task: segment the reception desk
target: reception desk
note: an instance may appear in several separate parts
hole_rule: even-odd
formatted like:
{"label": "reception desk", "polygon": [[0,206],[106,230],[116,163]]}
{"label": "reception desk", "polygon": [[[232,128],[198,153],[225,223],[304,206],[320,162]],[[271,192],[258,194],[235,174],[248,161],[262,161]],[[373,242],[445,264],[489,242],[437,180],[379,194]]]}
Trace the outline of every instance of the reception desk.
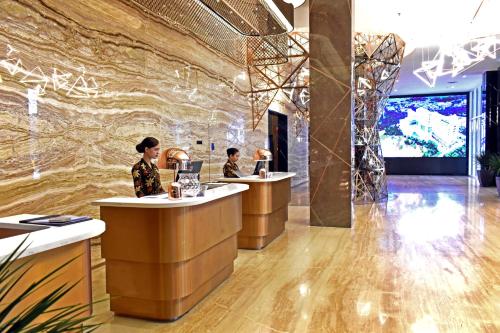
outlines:
{"label": "reception desk", "polygon": [[[19,223],[19,221],[41,216],[39,215],[22,214],[8,217],[0,218],[0,262],[6,258],[26,239],[24,245],[26,249],[13,265],[22,264],[29,260],[32,267],[3,301],[2,304],[8,304],[35,281],[39,280],[47,275],[51,271],[72,260],[67,266],[55,275],[35,292],[30,294],[10,315],[15,315],[35,302],[40,300],[64,284],[70,285],[76,283],[75,287],[65,295],[56,303],[56,307],[91,304],[92,300],[90,253],[90,238],[98,236],[105,231],[105,223],[96,219],[66,226],[57,227]],[[42,322],[55,314],[51,313],[37,318],[36,322]],[[91,314],[91,305],[86,312],[81,314],[83,316]]]}
{"label": "reception desk", "polygon": [[97,201],[93,204],[100,206],[101,219],[105,221],[107,230],[102,237],[101,243],[102,255],[106,261],[106,288],[111,297],[110,302],[111,310],[120,315],[160,320],[175,320],[184,314],[233,273],[233,262],[237,255],[237,233],[241,230],[242,216],[242,192],[248,190],[248,185],[240,184],[230,184],[218,188],[207,190],[205,197],[185,198],[178,200],[168,200],[166,196],[137,198],[112,198]]}
{"label": "reception desk", "polygon": [[288,204],[291,199],[291,178],[295,176],[295,173],[283,172],[275,172],[271,178],[262,179],[257,176],[250,176],[238,178],[220,178],[218,181],[232,183],[240,183],[249,185],[249,191],[243,193],[243,214],[242,229],[238,234],[238,248],[247,249],[262,249],[283,232],[285,227],[285,223],[288,219]]}

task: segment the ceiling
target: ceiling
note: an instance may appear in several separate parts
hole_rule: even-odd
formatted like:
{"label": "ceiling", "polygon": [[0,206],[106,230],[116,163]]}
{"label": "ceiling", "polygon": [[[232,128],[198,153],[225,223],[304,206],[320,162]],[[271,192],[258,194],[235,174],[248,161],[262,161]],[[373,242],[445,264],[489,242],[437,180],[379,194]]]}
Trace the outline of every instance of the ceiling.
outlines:
{"label": "ceiling", "polygon": [[[355,0],[355,31],[370,33],[397,33],[407,44],[405,55],[401,68],[400,77],[392,93],[396,95],[470,91],[481,84],[481,76],[484,71],[500,68],[500,0]],[[495,59],[487,58],[455,76],[447,75],[438,78],[434,87],[430,87],[413,74],[414,70],[422,67],[422,61],[432,60],[440,49],[448,45],[464,44],[475,38],[496,35],[498,42],[493,48],[497,49]],[[308,0],[305,4],[295,9],[295,27],[299,30],[308,30]],[[451,65],[452,58],[446,57],[445,64]]]}

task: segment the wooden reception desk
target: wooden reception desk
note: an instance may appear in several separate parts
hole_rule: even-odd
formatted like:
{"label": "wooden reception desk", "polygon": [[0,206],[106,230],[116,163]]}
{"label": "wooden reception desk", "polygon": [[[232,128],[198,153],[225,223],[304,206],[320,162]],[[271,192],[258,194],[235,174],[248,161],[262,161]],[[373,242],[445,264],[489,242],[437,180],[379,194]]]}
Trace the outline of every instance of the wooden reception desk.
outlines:
{"label": "wooden reception desk", "polygon": [[248,184],[230,184],[214,189],[208,190],[205,197],[170,200],[165,196],[137,198],[111,198],[97,201],[93,204],[100,206],[101,219],[106,222],[106,231],[102,237],[102,255],[106,261],[106,288],[111,297],[110,304],[111,308],[116,314],[160,320],[175,320],[184,314],[233,273],[233,262],[237,255],[237,234],[241,228],[242,218],[242,192],[248,190]]}
{"label": "wooden reception desk", "polygon": [[242,229],[238,234],[238,248],[247,249],[262,249],[283,232],[285,227],[285,223],[288,219],[288,204],[291,199],[291,178],[295,176],[295,173],[281,172],[275,172],[271,178],[262,179],[257,176],[250,176],[238,178],[219,178],[220,182],[241,183],[249,185],[250,189],[243,193],[243,224]]}
{"label": "wooden reception desk", "polygon": [[[19,315],[21,311],[40,301],[56,289],[64,285],[76,284],[68,293],[58,300],[52,309],[69,306],[90,304],[81,316],[91,315],[92,289],[90,239],[103,233],[105,229],[104,221],[92,220],[65,226],[48,226],[25,224],[18,221],[42,216],[40,215],[23,214],[8,217],[0,218],[0,261],[4,260],[26,239],[23,248],[27,248],[14,263],[14,267],[30,262],[31,267],[24,276],[0,303],[0,309],[10,303],[31,285],[35,281],[39,281],[50,272],[64,264],[69,264],[36,290],[28,295],[9,315],[5,320],[6,323],[12,316]],[[35,319],[36,323],[43,322],[52,317],[55,313],[47,313]]]}

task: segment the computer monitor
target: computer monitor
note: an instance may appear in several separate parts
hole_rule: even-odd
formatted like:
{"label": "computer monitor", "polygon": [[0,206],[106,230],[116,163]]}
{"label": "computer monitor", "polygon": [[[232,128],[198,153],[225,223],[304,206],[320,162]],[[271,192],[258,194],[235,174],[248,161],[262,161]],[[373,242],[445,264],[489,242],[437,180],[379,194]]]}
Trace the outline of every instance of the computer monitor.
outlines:
{"label": "computer monitor", "polygon": [[259,173],[260,169],[265,168],[265,161],[257,161],[253,174],[254,175],[259,175]]}
{"label": "computer monitor", "polygon": [[199,160],[201,161],[190,161],[188,164],[188,169],[186,170],[179,170],[177,175],[176,180],[177,182],[179,179],[179,174],[186,173],[193,173],[198,175],[198,180],[200,179],[200,175],[203,162],[203,161]]}

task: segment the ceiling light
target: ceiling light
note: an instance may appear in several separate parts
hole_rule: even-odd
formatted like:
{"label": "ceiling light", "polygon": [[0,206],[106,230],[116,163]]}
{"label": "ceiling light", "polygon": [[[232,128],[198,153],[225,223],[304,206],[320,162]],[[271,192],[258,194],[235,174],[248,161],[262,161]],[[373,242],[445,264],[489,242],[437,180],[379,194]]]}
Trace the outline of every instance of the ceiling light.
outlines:
{"label": "ceiling light", "polygon": [[279,20],[283,26],[284,25],[286,28],[287,32],[291,32],[293,30],[293,26],[291,24],[286,18],[273,1],[274,0],[264,0],[268,7]]}
{"label": "ceiling light", "polygon": [[304,4],[305,2],[305,0],[282,0],[286,3],[292,4],[294,7],[295,8],[296,8]]}

